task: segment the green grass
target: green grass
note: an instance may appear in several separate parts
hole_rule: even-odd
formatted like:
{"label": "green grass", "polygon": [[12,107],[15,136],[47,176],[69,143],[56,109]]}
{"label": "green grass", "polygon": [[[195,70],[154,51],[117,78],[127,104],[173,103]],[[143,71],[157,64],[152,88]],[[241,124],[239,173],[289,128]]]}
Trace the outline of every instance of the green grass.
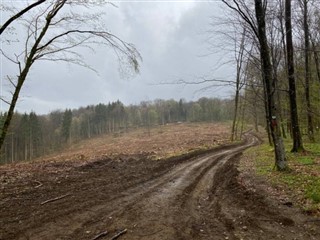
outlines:
{"label": "green grass", "polygon": [[310,157],[298,157],[296,161],[301,164],[304,165],[313,165],[314,163],[314,158]]}
{"label": "green grass", "polygon": [[267,144],[263,144],[257,147],[248,150],[245,154],[253,163],[256,174],[267,178],[273,186],[280,186],[286,191],[288,195],[293,196],[300,206],[307,210],[320,211],[320,143],[305,143],[304,146],[307,152],[299,153],[290,153],[291,147],[289,142],[286,142],[286,154],[289,166],[289,170],[284,172],[279,172],[275,170],[274,163],[274,155],[273,148]]}
{"label": "green grass", "polygon": [[315,204],[319,204],[320,202],[320,183],[319,181],[316,183],[311,185],[313,186],[307,188],[306,193],[307,198],[311,199]]}

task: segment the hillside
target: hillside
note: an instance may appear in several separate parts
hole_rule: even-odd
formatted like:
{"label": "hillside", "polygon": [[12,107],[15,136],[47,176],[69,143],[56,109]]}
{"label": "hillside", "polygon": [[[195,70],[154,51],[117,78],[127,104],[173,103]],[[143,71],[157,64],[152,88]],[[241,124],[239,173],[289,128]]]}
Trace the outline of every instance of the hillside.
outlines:
{"label": "hillside", "polygon": [[250,133],[243,135],[244,141],[232,144],[228,143],[230,128],[224,124],[214,123],[210,124],[173,124],[151,129],[150,133],[141,128],[119,136],[106,136],[84,141],[72,146],[58,154],[28,162],[0,166],[0,179],[1,187],[0,204],[1,208],[0,219],[0,239],[119,239],[285,239],[319,239],[320,233],[314,218],[303,215],[300,209],[286,205],[280,200],[269,196],[269,188],[247,175],[243,175],[237,169],[243,151],[258,144],[260,139]]}

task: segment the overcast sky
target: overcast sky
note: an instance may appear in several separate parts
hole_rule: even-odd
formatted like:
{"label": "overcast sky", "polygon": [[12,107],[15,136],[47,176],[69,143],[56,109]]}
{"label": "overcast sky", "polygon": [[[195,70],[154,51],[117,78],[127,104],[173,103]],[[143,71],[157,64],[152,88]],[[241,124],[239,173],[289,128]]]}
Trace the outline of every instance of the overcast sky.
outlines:
{"label": "overcast sky", "polygon": [[[201,97],[219,97],[224,98],[232,96],[232,87],[218,87],[205,91],[198,91],[205,86],[193,85],[188,86],[176,85],[163,85],[162,82],[172,82],[182,79],[186,81],[195,81],[202,76],[223,79],[232,79],[234,75],[233,67],[226,65],[218,69],[222,62],[227,61],[226,53],[218,50],[213,54],[209,54],[206,31],[210,29],[211,18],[221,15],[221,1],[115,1],[116,7],[107,6],[106,25],[110,31],[124,40],[134,44],[142,56],[141,70],[139,75],[123,77],[119,72],[119,64],[112,51],[97,49],[95,53],[91,53],[85,56],[89,64],[97,70],[98,74],[87,69],[61,63],[45,62],[37,62],[33,65],[32,70],[24,85],[17,108],[21,112],[32,110],[42,114],[58,109],[73,108],[119,100],[126,104],[137,104],[141,101],[145,101],[157,99],[177,99],[196,100]],[[1,55],[2,96],[6,96],[8,92],[5,77],[13,68]],[[1,106],[2,111],[7,108],[3,102]],[[5,16],[1,15],[1,21],[5,21]]]}

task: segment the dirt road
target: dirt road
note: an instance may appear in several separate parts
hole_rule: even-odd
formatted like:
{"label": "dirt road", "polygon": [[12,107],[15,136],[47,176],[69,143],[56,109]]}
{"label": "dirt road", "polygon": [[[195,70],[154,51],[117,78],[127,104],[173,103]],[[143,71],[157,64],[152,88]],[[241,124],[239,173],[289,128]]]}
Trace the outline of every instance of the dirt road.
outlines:
{"label": "dirt road", "polygon": [[2,185],[0,201],[0,239],[111,239],[119,233],[123,233],[118,239],[173,239],[320,239],[318,222],[310,220],[296,209],[286,206],[268,198],[263,189],[248,189],[240,183],[236,166],[243,150],[256,144],[257,140],[253,135],[247,135],[247,139],[243,144],[222,146],[213,151],[194,156],[178,157],[163,161],[150,161],[141,156],[122,157],[116,160],[101,159],[89,164],[68,167],[67,163],[62,163],[42,166],[43,171],[38,170],[27,174],[20,179],[11,182],[9,172],[5,184]]}

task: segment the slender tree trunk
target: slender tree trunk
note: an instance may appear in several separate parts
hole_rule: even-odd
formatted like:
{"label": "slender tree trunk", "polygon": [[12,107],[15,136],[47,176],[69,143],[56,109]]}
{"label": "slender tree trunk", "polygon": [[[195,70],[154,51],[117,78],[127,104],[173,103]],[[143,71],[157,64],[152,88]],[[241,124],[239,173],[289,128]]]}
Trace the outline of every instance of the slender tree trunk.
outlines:
{"label": "slender tree trunk", "polygon": [[276,87],[275,88],[276,90],[275,97],[277,104],[277,110],[279,118],[279,121],[278,121],[280,125],[283,138],[286,138],[286,133],[284,128],[283,121],[282,111],[279,87],[278,72],[278,66],[275,52],[272,46],[271,49],[272,64],[273,72],[273,80],[275,84]]}
{"label": "slender tree trunk", "polygon": [[291,123],[292,129],[293,143],[292,152],[296,152],[303,151],[302,137],[301,136],[298,118],[297,104],[296,99],[296,84],[295,79],[294,62],[294,58],[293,53],[294,55],[292,36],[291,13],[291,0],[285,0],[285,23],[286,29],[287,51],[288,71],[289,93],[290,109]]}
{"label": "slender tree trunk", "polygon": [[259,132],[258,121],[257,105],[257,104],[255,101],[253,104],[253,106],[254,110],[253,108],[254,114],[254,123],[255,131],[258,132]]}
{"label": "slender tree trunk", "polygon": [[11,139],[11,163],[15,162],[14,161],[14,135],[12,132]]}
{"label": "slender tree trunk", "polygon": [[304,49],[305,55],[305,94],[307,109],[307,114],[308,132],[308,136],[310,141],[313,142],[315,141],[314,136],[313,121],[311,108],[310,93],[310,86],[311,76],[309,60],[310,58],[310,45],[309,34],[308,13],[308,4],[307,0],[303,0],[303,9],[304,21],[303,21],[305,40],[305,51]]}
{"label": "slender tree trunk", "polygon": [[[285,69],[288,69],[287,53],[286,49],[287,49],[285,38],[286,38],[286,35],[284,27],[284,18],[283,13],[284,11],[283,0],[279,1],[280,5],[279,7],[280,7],[279,11],[280,13],[279,17],[279,21],[281,37],[282,48],[283,52],[284,64]],[[286,110],[285,113],[282,108],[280,119],[281,117],[281,128],[283,136],[285,139],[287,136],[288,131],[290,134],[291,137],[292,135],[291,128],[292,127],[288,128],[288,122],[290,121]],[[284,123],[283,124],[284,117],[287,121],[287,130],[286,132],[286,127]],[[278,101],[280,104],[281,99],[279,91],[278,92]],[[286,70],[286,77],[288,78],[287,74],[288,74]]]}
{"label": "slender tree trunk", "polygon": [[[268,142],[270,146],[273,146],[274,145],[271,134],[271,130],[270,126],[271,126],[268,115],[269,110],[268,109],[268,102],[266,94],[266,90],[265,90],[264,91],[265,94],[264,99],[265,115],[266,113],[265,117],[266,123],[266,129],[268,137]],[[265,88],[264,86],[264,90]]]}
{"label": "slender tree trunk", "polygon": [[314,56],[315,65],[317,74],[317,78],[320,83],[320,63],[318,54],[316,46],[314,40],[311,39],[312,47],[313,52]]}
{"label": "slender tree trunk", "polygon": [[0,151],[2,147],[10,125],[14,112],[17,101],[22,87],[30,70],[31,67],[35,60],[34,58],[37,52],[39,46],[41,42],[49,28],[52,19],[62,7],[65,4],[66,0],[65,0],[61,2],[63,3],[59,3],[58,7],[53,10],[53,11],[49,13],[46,19],[46,22],[34,44],[27,58],[26,59],[25,65],[23,69],[18,77],[18,80],[14,90],[9,109],[3,125],[2,130],[0,137]]}
{"label": "slender tree trunk", "polygon": [[239,98],[238,81],[237,82],[237,86],[235,98],[234,102],[235,104],[234,114],[233,118],[231,134],[231,141],[232,141],[236,140],[237,136],[236,129],[236,124],[238,116],[238,112]]}
{"label": "slender tree trunk", "polygon": [[0,150],[2,147],[9,128],[14,112],[15,107],[23,84],[30,69],[32,62],[30,58],[30,61],[27,62],[26,66],[19,76],[18,81],[13,94],[10,107],[9,108],[8,113],[5,119],[5,121],[3,125],[1,134],[0,139]]}
{"label": "slender tree trunk", "polygon": [[285,153],[284,145],[280,134],[277,117],[277,110],[275,104],[275,83],[272,75],[273,75],[272,67],[270,57],[270,52],[268,44],[266,35],[265,12],[263,5],[261,0],[255,0],[255,11],[258,25],[257,29],[260,46],[260,53],[264,85],[265,85],[267,105],[267,112],[268,122],[271,130],[271,134],[274,145],[275,153],[275,163],[277,170],[283,171],[287,169],[287,163]]}
{"label": "slender tree trunk", "polygon": [[91,133],[90,122],[90,118],[88,118],[87,122],[88,128],[87,135],[90,140],[91,137]]}
{"label": "slender tree trunk", "polygon": [[[285,138],[286,140],[287,136],[284,122],[283,115],[283,110],[280,106],[279,113],[280,123],[282,135],[284,139]],[[279,107],[281,104],[280,91],[277,91],[277,100]]]}
{"label": "slender tree trunk", "polygon": [[246,94],[245,92],[244,98],[241,105],[241,122],[240,137],[240,141],[242,138],[242,136],[244,128],[244,124],[245,120],[244,122],[245,118],[244,120],[245,116],[246,104],[247,99],[246,98]]}
{"label": "slender tree trunk", "polygon": [[24,155],[24,160],[26,161],[28,158],[28,142],[26,136],[24,142],[25,142],[24,147],[25,148]]}
{"label": "slender tree trunk", "polygon": [[30,152],[29,156],[29,160],[31,160],[32,156],[32,148],[31,137],[29,137],[29,154]]}
{"label": "slender tree trunk", "polygon": [[[236,83],[235,105],[234,115],[233,120],[231,136],[231,141],[233,141],[237,139],[237,124],[239,108],[239,102],[240,88],[241,74],[243,61],[244,45],[245,37],[246,33],[246,29],[244,27],[242,34],[242,35],[239,52],[237,56],[236,57],[237,64]],[[236,48],[235,51],[237,50]]]}

